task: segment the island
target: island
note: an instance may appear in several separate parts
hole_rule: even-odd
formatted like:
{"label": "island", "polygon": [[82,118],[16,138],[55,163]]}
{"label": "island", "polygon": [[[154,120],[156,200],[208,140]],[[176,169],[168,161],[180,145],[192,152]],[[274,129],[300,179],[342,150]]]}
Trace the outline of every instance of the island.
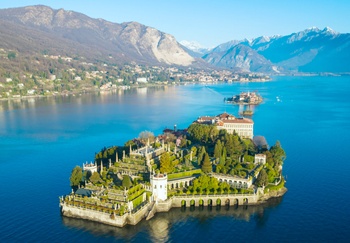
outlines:
{"label": "island", "polygon": [[225,112],[216,116],[204,116],[197,118],[187,129],[178,129],[175,124],[174,129],[164,129],[162,134],[155,136],[152,132],[144,131],[140,133],[139,137],[126,142],[123,146],[111,146],[96,153],[92,162],[87,162],[73,168],[70,178],[72,193],[59,197],[60,212],[63,216],[86,219],[114,226],[122,227],[128,224],[135,225],[143,219],[151,219],[156,213],[169,211],[173,207],[224,207],[260,204],[273,197],[280,197],[287,191],[282,173],[282,168],[286,155],[279,141],[270,147],[263,136],[253,136],[253,120],[246,118],[238,118]]}
{"label": "island", "polygon": [[241,93],[228,98],[224,98],[224,101],[228,103],[238,104],[243,105],[256,105],[260,104],[263,100],[263,99],[258,93],[254,92],[241,92]]}

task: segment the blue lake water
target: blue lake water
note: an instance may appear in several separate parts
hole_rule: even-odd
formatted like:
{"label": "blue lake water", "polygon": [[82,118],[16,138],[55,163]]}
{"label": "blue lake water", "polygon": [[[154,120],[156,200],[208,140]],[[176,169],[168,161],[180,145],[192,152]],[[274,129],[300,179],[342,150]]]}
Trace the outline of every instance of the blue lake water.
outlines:
{"label": "blue lake water", "polygon": [[[350,169],[349,154],[350,122],[349,77],[277,77],[272,82],[258,83],[243,83],[208,85],[196,85],[154,88],[145,88],[99,94],[88,94],[80,96],[0,102],[0,242],[107,242],[111,241],[154,242],[206,242],[210,241],[267,242],[348,242],[350,238],[350,192],[348,184]],[[95,153],[105,146],[118,145],[146,130],[159,134],[166,127],[186,128],[199,115],[215,115],[225,111],[237,115],[240,107],[223,103],[224,97],[229,97],[242,91],[257,91],[265,98],[264,103],[254,108],[254,135],[264,135],[271,146],[279,139],[287,154],[283,170],[286,177],[288,191],[284,197],[262,206],[214,209],[174,209],[167,213],[157,214],[151,221],[142,221],[139,225],[117,228],[83,220],[65,218],[60,215],[58,197],[70,192],[69,181],[70,172],[74,166],[93,159]]]}

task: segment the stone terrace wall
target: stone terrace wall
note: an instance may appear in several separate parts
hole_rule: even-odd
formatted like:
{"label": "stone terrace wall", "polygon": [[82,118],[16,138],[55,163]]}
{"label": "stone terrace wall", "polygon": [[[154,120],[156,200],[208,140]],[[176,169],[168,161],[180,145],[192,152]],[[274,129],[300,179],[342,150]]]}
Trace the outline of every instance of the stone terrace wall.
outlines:
{"label": "stone terrace wall", "polygon": [[145,217],[148,212],[149,203],[145,205],[139,210],[133,214],[126,214],[122,216],[114,216],[114,220],[109,213],[99,212],[101,211],[92,210],[84,208],[80,208],[68,205],[64,203],[61,203],[61,211],[63,215],[69,217],[85,219],[94,221],[114,226],[122,227],[127,224],[135,225],[139,222]]}

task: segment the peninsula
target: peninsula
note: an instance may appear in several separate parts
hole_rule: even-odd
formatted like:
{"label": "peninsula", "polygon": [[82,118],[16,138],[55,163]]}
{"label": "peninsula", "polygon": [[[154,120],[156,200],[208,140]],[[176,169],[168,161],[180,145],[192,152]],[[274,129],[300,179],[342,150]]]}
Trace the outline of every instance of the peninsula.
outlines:
{"label": "peninsula", "polygon": [[226,113],[215,116],[204,116],[197,119],[186,129],[165,129],[161,135],[154,136],[152,132],[145,131],[140,133],[139,138],[128,141],[122,146],[115,146],[104,148],[96,154],[93,162],[86,163],[73,169],[70,178],[72,193],[59,197],[61,214],[65,216],[85,219],[120,227],[128,224],[135,225],[143,219],[150,219],[158,212],[168,211],[173,207],[200,207],[204,206],[213,207],[240,205],[250,205],[263,203],[270,198],[282,196],[287,190],[284,186],[285,181],[282,175],[282,168],[285,157],[285,152],[278,141],[269,148],[264,137],[258,136],[253,138],[253,120],[245,118],[238,118]]}

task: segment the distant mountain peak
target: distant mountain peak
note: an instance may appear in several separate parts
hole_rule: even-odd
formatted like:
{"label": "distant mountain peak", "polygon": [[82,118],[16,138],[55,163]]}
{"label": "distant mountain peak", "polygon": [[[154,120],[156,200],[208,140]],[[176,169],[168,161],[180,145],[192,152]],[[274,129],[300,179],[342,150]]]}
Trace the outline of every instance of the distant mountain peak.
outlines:
{"label": "distant mountain peak", "polygon": [[326,27],[321,31],[327,33],[334,35],[336,35],[340,33],[338,32],[327,26],[328,27]]}
{"label": "distant mountain peak", "polygon": [[296,72],[300,71],[307,72],[349,72],[350,68],[347,64],[350,59],[350,34],[341,34],[328,27],[321,29],[317,27],[311,27],[298,32],[283,36],[261,36],[249,41],[245,40],[239,41],[229,41],[218,46],[209,53],[203,57],[208,62],[221,67],[234,68],[243,68],[250,71],[262,71],[276,72],[275,67],[279,67],[278,71],[287,72]]}
{"label": "distant mountain peak", "polygon": [[196,53],[204,54],[208,52],[208,51],[212,49],[213,48],[208,48],[203,46],[203,45],[196,41],[191,41],[183,40],[179,42],[179,43],[187,48],[192,51]]}

